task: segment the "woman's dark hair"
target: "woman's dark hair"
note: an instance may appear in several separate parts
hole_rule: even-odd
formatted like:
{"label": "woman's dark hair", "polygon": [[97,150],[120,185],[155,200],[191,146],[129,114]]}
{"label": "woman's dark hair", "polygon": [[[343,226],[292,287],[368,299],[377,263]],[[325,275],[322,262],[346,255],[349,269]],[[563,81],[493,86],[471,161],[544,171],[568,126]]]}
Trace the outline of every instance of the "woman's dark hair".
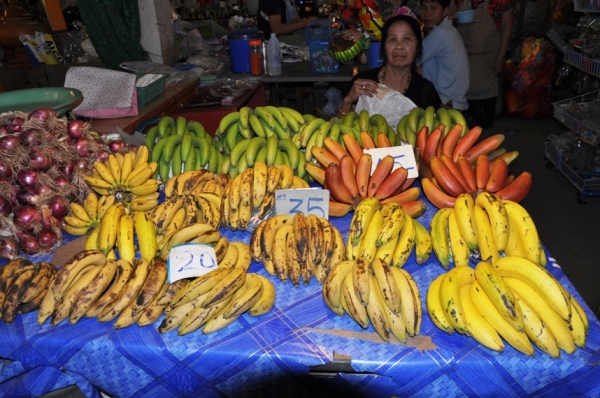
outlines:
{"label": "woman's dark hair", "polygon": [[383,61],[383,65],[387,63],[387,56],[385,48],[385,44],[388,38],[389,34],[390,27],[396,23],[401,22],[407,23],[411,30],[417,39],[417,45],[415,59],[413,63],[421,57],[423,49],[422,42],[423,41],[420,24],[416,19],[410,16],[406,15],[397,15],[386,20],[382,29],[382,38],[380,50],[380,57]]}

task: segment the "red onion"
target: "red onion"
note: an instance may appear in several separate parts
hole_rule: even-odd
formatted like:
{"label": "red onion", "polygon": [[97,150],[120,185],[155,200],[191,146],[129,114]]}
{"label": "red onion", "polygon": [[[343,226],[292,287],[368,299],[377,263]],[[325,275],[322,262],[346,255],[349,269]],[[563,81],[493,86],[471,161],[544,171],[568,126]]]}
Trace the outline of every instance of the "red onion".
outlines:
{"label": "red onion", "polygon": [[124,141],[120,140],[114,140],[109,143],[108,146],[111,152],[115,153],[126,147],[126,145]]}
{"label": "red onion", "polygon": [[88,169],[88,165],[85,159],[79,159],[76,163],[76,167],[82,170],[86,170]]}
{"label": "red onion", "polygon": [[17,182],[24,187],[35,187],[37,183],[38,176],[38,172],[34,170],[30,169],[25,169],[27,170],[20,170],[17,174]]}
{"label": "red onion", "polygon": [[50,198],[47,202],[50,212],[52,216],[57,218],[61,218],[67,215],[69,211],[70,205],[69,201],[65,198],[59,195],[55,195]]}
{"label": "red onion", "polygon": [[15,117],[7,123],[7,128],[9,133],[20,133],[22,130],[22,126],[24,122],[24,119],[19,117]]}
{"label": "red onion", "polygon": [[1,214],[7,217],[12,213],[13,207],[11,201],[7,198],[0,196],[0,214]]}
{"label": "red onion", "polygon": [[0,177],[8,179],[12,178],[13,172],[12,168],[7,165],[1,158],[0,160]]}
{"label": "red onion", "polygon": [[96,160],[102,163],[106,162],[108,159],[110,155],[110,153],[106,151],[101,151],[97,153]]}
{"label": "red onion", "polygon": [[37,193],[35,188],[27,187],[21,189],[17,192],[16,196],[18,204],[25,206],[36,206],[39,201],[39,196]]}
{"label": "red onion", "polygon": [[16,226],[26,232],[33,230],[36,225],[42,222],[42,214],[37,208],[29,206],[21,206],[14,209],[13,216],[13,221]]}
{"label": "red onion", "polygon": [[53,228],[48,226],[44,226],[41,231],[37,234],[36,238],[39,245],[42,249],[47,251],[57,245],[59,241],[59,235],[55,232]]}
{"label": "red onion", "polygon": [[43,196],[49,197],[54,191],[51,187],[45,184],[39,184],[35,187],[35,191],[40,197]]}
{"label": "red onion", "polygon": [[92,154],[91,149],[91,141],[85,138],[78,138],[74,145],[75,152],[81,157],[86,158],[90,156]]}
{"label": "red onion", "polygon": [[29,119],[36,119],[45,122],[51,114],[53,116],[58,116],[58,113],[52,108],[41,108],[33,111],[29,114]]}
{"label": "red onion", "polygon": [[29,155],[30,159],[30,166],[35,169],[40,170],[46,170],[51,167],[53,162],[51,157],[46,155],[40,150],[36,148],[31,148]]}
{"label": "red onion", "polygon": [[59,175],[55,178],[55,182],[56,184],[59,188],[63,188],[70,185],[70,181],[67,177]]}
{"label": "red onion", "polygon": [[33,129],[28,129],[20,133],[20,140],[21,144],[26,146],[31,147],[39,146],[42,142],[42,135],[37,131]]}
{"label": "red onion", "polygon": [[126,146],[127,152],[133,152],[134,154],[137,153],[138,147],[135,145],[129,144]]}
{"label": "red onion", "polygon": [[19,243],[15,239],[11,237],[1,236],[0,239],[0,258],[10,260],[14,260],[17,256],[20,249]]}
{"label": "red onion", "polygon": [[87,127],[87,123],[83,121],[79,120],[70,120],[67,125],[67,133],[69,137],[73,139],[77,139],[81,138],[84,134],[85,128]]}
{"label": "red onion", "polygon": [[0,138],[0,148],[5,150],[10,151],[14,150],[19,144],[20,146],[20,140],[18,136],[14,135],[6,135],[1,137]]}
{"label": "red onion", "polygon": [[1,125],[3,126],[0,126],[0,137],[7,135],[8,135],[8,130],[6,126],[5,125]]}
{"label": "red onion", "polygon": [[75,165],[70,162],[59,166],[58,169],[69,181],[72,179],[75,168]]}
{"label": "red onion", "polygon": [[17,232],[17,236],[19,240],[20,246],[22,251],[29,255],[33,255],[38,254],[40,250],[40,246],[36,238],[27,233],[23,231]]}

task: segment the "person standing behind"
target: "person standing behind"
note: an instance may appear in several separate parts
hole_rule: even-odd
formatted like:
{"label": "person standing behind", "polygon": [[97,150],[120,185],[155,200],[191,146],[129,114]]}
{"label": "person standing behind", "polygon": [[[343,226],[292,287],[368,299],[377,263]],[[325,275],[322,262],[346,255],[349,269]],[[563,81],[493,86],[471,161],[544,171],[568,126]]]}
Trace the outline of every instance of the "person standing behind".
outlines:
{"label": "person standing behind", "polygon": [[496,103],[499,91],[499,75],[503,69],[511,33],[513,16],[514,0],[458,0],[458,11],[475,10],[474,22],[470,23],[459,25],[458,30],[462,37],[469,57],[470,73],[470,86],[467,98],[469,105],[468,113],[477,119],[478,124],[483,128],[492,127],[496,109]]}
{"label": "person standing behind", "polygon": [[[269,39],[272,32],[278,35],[282,35],[291,34],[300,29],[304,29],[309,23],[318,21],[318,17],[311,17],[301,20],[295,10],[292,0],[259,0],[257,16],[257,26],[263,33],[265,39]],[[288,18],[288,15],[293,16],[292,18]],[[290,9],[288,13],[288,6]]]}
{"label": "person standing behind", "polygon": [[466,95],[469,90],[469,59],[461,36],[448,18],[450,11],[450,0],[421,0],[420,15],[424,27],[431,30],[430,34],[423,39],[423,52],[419,63],[422,65],[422,75],[434,84],[444,106],[463,111],[469,108]]}

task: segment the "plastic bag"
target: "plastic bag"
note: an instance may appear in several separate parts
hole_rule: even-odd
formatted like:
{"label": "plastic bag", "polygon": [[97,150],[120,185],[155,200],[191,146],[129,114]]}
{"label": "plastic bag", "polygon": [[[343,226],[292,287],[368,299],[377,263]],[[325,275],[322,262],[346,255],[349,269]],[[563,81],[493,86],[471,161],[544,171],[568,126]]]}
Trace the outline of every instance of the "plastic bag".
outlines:
{"label": "plastic bag", "polygon": [[167,65],[146,61],[132,61],[130,62],[124,62],[119,65],[122,69],[135,73],[168,73],[169,75],[165,83],[165,87],[170,87],[175,85],[181,81],[184,80],[188,73],[194,73],[192,72],[180,71]]}
{"label": "plastic bag", "polygon": [[397,126],[399,120],[405,115],[409,113],[412,109],[416,108],[416,104],[400,93],[380,83],[378,86],[378,94],[372,97],[361,95],[358,100],[355,111],[359,112],[364,109],[368,111],[370,115],[378,113],[384,116],[390,126]]}
{"label": "plastic bag", "polygon": [[551,112],[552,107],[551,100],[551,93],[554,62],[554,54],[550,51],[544,51],[541,39],[525,39],[523,47],[522,60],[517,66],[512,62],[507,63],[504,70],[504,96],[507,112],[511,114],[518,114],[528,118],[538,118],[547,117]]}

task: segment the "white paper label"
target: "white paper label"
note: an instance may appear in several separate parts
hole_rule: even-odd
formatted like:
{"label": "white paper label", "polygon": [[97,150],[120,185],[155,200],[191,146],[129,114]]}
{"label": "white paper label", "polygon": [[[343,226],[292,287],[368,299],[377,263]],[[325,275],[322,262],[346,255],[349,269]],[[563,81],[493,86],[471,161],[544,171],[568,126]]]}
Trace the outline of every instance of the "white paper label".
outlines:
{"label": "white paper label", "polygon": [[181,279],[198,277],[207,273],[216,268],[218,264],[214,248],[209,245],[197,243],[189,243],[175,246],[172,248],[167,259],[169,284]]}
{"label": "white paper label", "polygon": [[292,214],[300,212],[306,215],[313,214],[320,217],[328,218],[330,194],[328,190],[317,188],[298,188],[294,189],[284,189],[275,191],[275,208],[276,214]]}
{"label": "white paper label", "polygon": [[380,160],[388,155],[394,156],[394,165],[392,170],[401,167],[407,168],[408,174],[408,178],[414,178],[418,177],[418,172],[413,147],[410,145],[402,145],[393,147],[364,149],[363,152],[372,155],[372,164],[371,175],[373,173]]}

